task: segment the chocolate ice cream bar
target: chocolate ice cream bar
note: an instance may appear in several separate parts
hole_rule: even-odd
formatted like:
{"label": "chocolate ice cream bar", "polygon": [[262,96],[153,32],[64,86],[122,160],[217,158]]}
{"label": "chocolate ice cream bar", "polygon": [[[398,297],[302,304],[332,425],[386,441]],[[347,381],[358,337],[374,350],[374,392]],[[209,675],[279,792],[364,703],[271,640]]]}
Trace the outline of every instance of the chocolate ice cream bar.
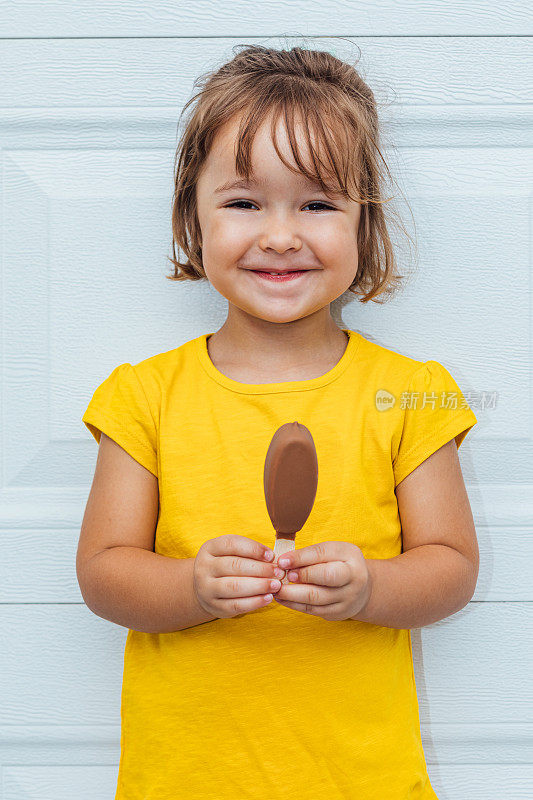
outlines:
{"label": "chocolate ice cream bar", "polygon": [[[318,466],[316,450],[312,435],[306,426],[297,422],[281,425],[274,434],[266,454],[264,470],[264,493],[268,512],[276,533],[276,540],[274,550],[276,564],[280,554],[295,549],[295,535],[304,525],[311,512],[316,495],[318,476]],[[281,582],[288,583],[286,575]]]}

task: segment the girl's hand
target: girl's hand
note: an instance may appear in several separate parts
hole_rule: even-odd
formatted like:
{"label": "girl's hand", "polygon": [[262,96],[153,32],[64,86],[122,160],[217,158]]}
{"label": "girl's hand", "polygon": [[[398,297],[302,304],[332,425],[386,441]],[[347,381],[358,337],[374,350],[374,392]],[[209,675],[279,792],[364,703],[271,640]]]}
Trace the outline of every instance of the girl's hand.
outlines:
{"label": "girl's hand", "polygon": [[[273,598],[272,592],[280,590],[281,580],[273,580],[278,572],[281,579],[285,573],[272,563],[274,553],[262,544],[244,536],[234,534],[220,536],[206,541],[200,548],[195,558],[193,573],[193,586],[198,603],[207,613],[219,618],[229,618],[252,611],[267,605]],[[265,558],[266,553],[271,555]]]}
{"label": "girl's hand", "polygon": [[295,610],[321,617],[326,620],[335,621],[347,620],[355,616],[367,603],[371,593],[371,578],[366,561],[360,549],[355,544],[339,541],[320,543],[283,554],[278,560],[279,566],[287,571],[289,580],[298,583],[284,584],[274,599],[279,603]]}

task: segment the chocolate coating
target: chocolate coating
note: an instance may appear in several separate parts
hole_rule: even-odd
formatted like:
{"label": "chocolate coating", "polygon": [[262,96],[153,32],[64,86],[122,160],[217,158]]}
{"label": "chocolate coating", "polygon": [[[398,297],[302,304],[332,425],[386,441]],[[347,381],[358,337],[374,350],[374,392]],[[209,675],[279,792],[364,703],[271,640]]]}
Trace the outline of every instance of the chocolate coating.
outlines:
{"label": "chocolate coating", "polygon": [[264,493],[268,512],[277,536],[294,540],[296,532],[302,528],[312,510],[316,494],[318,478],[318,466],[316,449],[312,435],[306,426],[296,421],[280,426],[274,434],[266,454],[264,470]]}

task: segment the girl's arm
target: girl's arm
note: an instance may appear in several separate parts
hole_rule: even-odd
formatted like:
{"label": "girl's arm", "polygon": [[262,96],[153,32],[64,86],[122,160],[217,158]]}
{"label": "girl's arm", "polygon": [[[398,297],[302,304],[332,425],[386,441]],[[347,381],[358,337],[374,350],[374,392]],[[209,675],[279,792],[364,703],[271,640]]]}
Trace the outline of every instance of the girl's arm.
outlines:
{"label": "girl's arm", "polygon": [[416,628],[428,625],[457,612],[467,604],[474,594],[479,570],[479,553],[474,522],[461,470],[455,439],[452,439],[424,461],[395,487],[402,529],[402,554],[390,559],[366,559],[372,580],[372,591],[366,606],[353,618],[381,626],[399,628]]}
{"label": "girl's arm", "polygon": [[134,459],[114,441],[102,433],[100,441],[94,477],[82,524],[76,559],[76,569],[79,586],[86,605],[98,616],[134,630],[155,633],[176,631],[217,619],[205,612],[197,602],[193,587],[193,568],[195,559],[175,559],[153,552],[159,505],[158,479]]}

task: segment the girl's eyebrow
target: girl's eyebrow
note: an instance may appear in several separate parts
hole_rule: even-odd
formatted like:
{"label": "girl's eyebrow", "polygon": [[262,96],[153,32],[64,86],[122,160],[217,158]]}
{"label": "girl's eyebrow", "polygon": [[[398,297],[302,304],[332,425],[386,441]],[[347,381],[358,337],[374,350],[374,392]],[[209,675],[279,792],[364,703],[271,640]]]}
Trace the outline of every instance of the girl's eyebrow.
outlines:
{"label": "girl's eyebrow", "polygon": [[[252,186],[266,186],[266,181],[262,179],[253,179],[248,181],[240,179],[238,180],[228,181],[215,189],[213,193],[218,194],[235,189],[246,189]],[[319,184],[315,182],[307,182],[310,189],[313,189],[323,191]],[[342,193],[333,189],[329,189],[330,194],[340,194]]]}
{"label": "girl's eyebrow", "polygon": [[220,193],[234,189],[245,189],[252,185],[256,185],[261,186],[265,185],[265,181],[261,179],[248,181],[241,179],[239,180],[229,181],[215,189],[215,193]]}

